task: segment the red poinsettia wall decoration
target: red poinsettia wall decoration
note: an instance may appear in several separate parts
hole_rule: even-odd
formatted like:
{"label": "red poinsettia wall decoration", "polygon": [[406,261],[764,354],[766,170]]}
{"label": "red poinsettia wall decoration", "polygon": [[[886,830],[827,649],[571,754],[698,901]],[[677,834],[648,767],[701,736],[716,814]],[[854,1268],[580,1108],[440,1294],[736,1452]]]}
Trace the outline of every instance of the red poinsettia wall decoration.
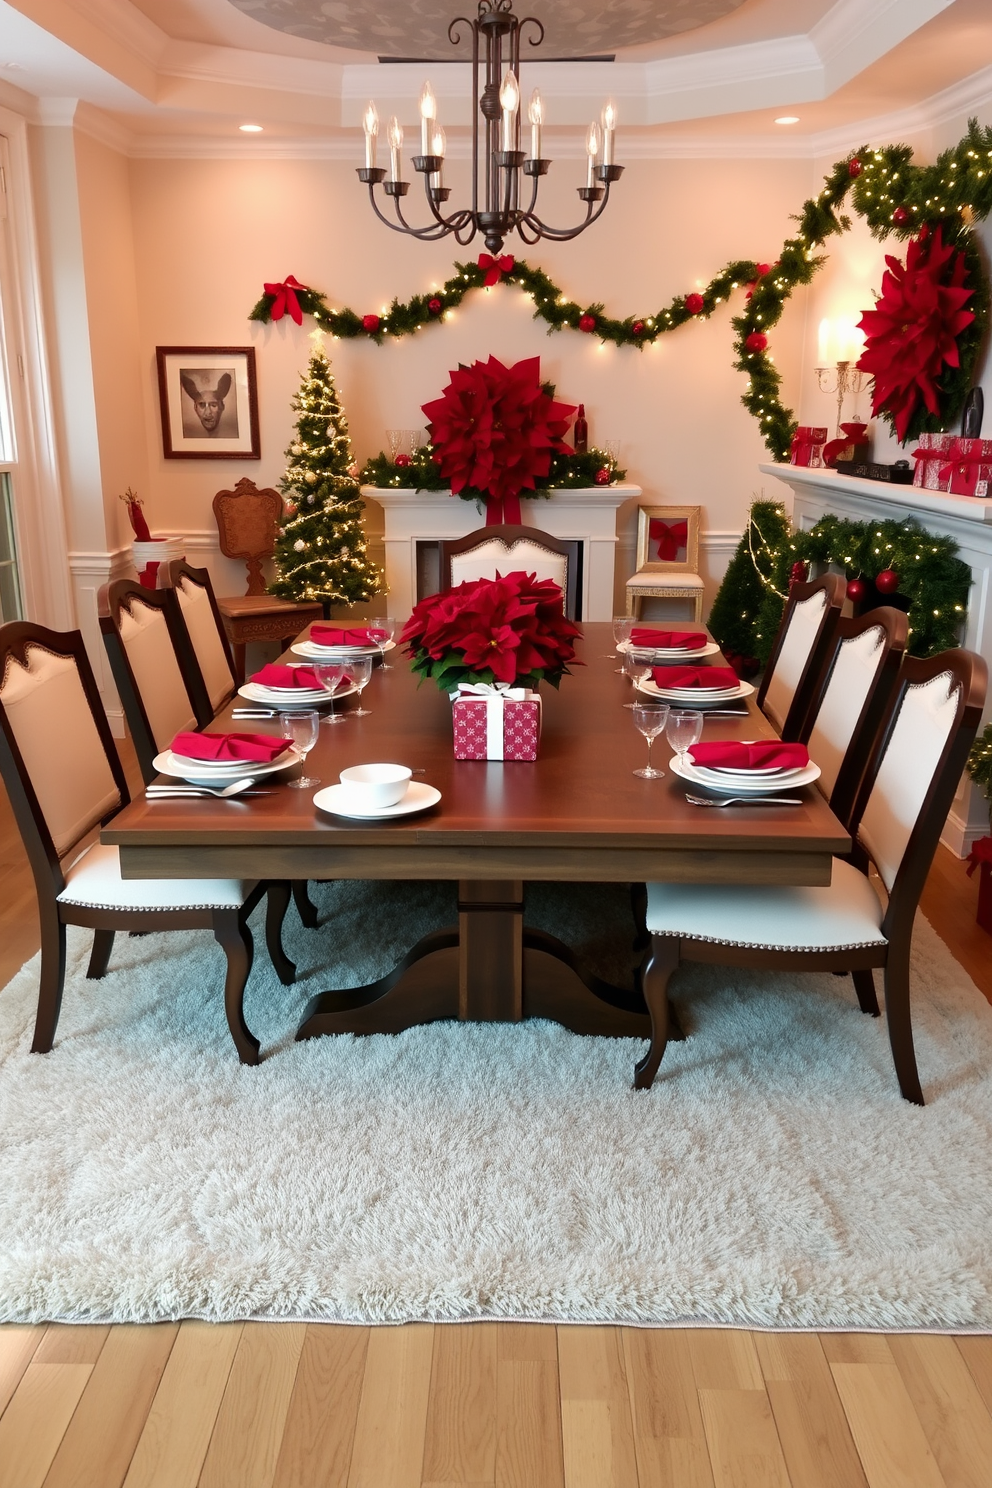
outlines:
{"label": "red poinsettia wall decoration", "polygon": [[976,317],[964,307],[974,291],[965,286],[966,264],[963,252],[943,243],[940,226],[930,236],[921,236],[909,244],[905,266],[894,256],[886,255],[887,270],[882,280],[882,292],[873,309],[864,312],[858,326],[866,333],[866,345],[857,367],[873,375],[872,412],[888,414],[901,441],[906,439],[921,402],[929,413],[936,415],[940,409],[939,380],[944,369],[961,365],[957,337]]}
{"label": "red poinsettia wall decoration", "polygon": [[[520,522],[519,492],[535,489],[535,481],[549,473],[552,452],[566,450],[563,440],[577,408],[557,401],[540,383],[540,358],[529,358],[507,367],[492,355],[487,362],[478,361],[453,371],[441,397],[423,405],[437,462],[455,494],[470,488],[490,498],[490,519]],[[493,504],[502,509],[494,515]]]}
{"label": "red poinsettia wall decoration", "polygon": [[575,657],[573,641],[582,631],[564,616],[561,588],[551,580],[538,581],[535,575],[519,571],[496,578],[468,581],[443,594],[430,596],[416,605],[400,637],[413,663],[413,670],[436,681],[443,691],[454,692],[461,682],[503,683],[534,686],[542,678],[556,685]]}

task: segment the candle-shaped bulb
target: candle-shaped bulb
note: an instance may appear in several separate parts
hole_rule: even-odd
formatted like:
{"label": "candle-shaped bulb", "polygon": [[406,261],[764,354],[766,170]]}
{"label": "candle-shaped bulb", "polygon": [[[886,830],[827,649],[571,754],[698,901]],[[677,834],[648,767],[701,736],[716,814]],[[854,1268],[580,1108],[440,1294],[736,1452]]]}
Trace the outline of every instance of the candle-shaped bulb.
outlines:
{"label": "candle-shaped bulb", "polygon": [[508,68],[504,76],[499,95],[502,112],[502,151],[512,151],[515,147],[515,132],[516,116],[520,100],[519,86],[514,71]]}
{"label": "candle-shaped bulb", "polygon": [[614,136],[617,120],[617,109],[614,101],[609,98],[602,112],[603,138],[603,165],[613,165]]}
{"label": "candle-shaped bulb", "polygon": [[387,131],[390,149],[390,180],[397,181],[401,180],[401,151],[404,135],[403,128],[394,114],[390,119]]}
{"label": "candle-shaped bulb", "polygon": [[445,155],[446,145],[446,136],[443,127],[436,123],[432,135],[432,144],[431,153],[435,156],[439,157],[443,159]]}
{"label": "candle-shaped bulb", "polygon": [[379,119],[375,102],[370,100],[364,112],[363,119],[363,127],[365,139],[365,159],[366,167],[371,169],[375,166],[376,152],[376,141],[379,125]]}
{"label": "candle-shaped bulb", "polygon": [[421,93],[419,105],[421,118],[421,153],[427,156],[430,152],[430,140],[431,126],[437,115],[437,107],[436,100],[430,81],[424,83]]}
{"label": "candle-shaped bulb", "polygon": [[531,125],[531,156],[535,159],[541,159],[541,127],[543,123],[543,102],[539,92],[536,88],[532,93],[529,104],[528,115]]}
{"label": "candle-shaped bulb", "polygon": [[586,148],[588,157],[587,187],[593,187],[595,183],[594,173],[599,147],[599,128],[594,120],[589,126],[586,138]]}

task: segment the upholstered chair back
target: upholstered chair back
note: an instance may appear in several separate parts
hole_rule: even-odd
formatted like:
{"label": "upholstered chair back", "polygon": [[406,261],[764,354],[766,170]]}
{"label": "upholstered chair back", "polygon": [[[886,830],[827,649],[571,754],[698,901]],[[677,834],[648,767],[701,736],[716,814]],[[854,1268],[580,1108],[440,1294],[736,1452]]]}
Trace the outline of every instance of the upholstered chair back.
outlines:
{"label": "upholstered chair back", "polygon": [[196,726],[193,712],[164,612],[146,602],[138,595],[132,593],[122,603],[119,612],[118,633],[157,748],[161,751],[167,748],[176,733]]}
{"label": "upholstered chair back", "polygon": [[221,625],[212,603],[209,578],[204,569],[194,572],[181,562],[171,566],[175,571],[173,586],[208,697],[212,712],[216,712],[234,691],[234,675]]}
{"label": "upholstered chair back", "polygon": [[554,580],[564,595],[567,582],[568,556],[553,553],[534,542],[521,541],[508,546],[498,540],[488,540],[466,553],[453,555],[450,561],[450,580],[452,587],[464,582],[520,571],[535,574],[538,580]]}
{"label": "upholstered chair back", "polygon": [[826,575],[812,584],[796,586],[791,595],[758,697],[758,704],[783,737],[796,738],[805,716],[813,686],[840,615],[843,593],[843,581],[836,575]]}
{"label": "upholstered chair back", "polygon": [[[92,828],[122,805],[122,796],[84,684],[80,669],[86,664],[78,631],[66,637],[52,635],[52,647],[31,638],[10,649],[6,638],[29,627],[18,625],[0,629],[0,703],[7,735],[20,759],[20,772],[34,796],[57,856],[62,857]],[[78,654],[65,654],[57,648],[59,642],[72,642]]]}

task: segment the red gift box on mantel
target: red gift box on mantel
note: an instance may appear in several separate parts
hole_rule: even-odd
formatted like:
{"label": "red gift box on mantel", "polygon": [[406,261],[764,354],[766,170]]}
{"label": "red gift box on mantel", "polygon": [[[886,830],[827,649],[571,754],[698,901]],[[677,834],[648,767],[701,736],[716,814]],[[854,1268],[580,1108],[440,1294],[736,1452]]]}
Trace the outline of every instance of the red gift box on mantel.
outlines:
{"label": "red gift box on mantel", "polygon": [[491,684],[473,684],[463,683],[452,697],[454,752],[457,760],[536,761],[541,725],[541,697],[535,690]]}
{"label": "red gift box on mantel", "polygon": [[948,484],[941,487],[952,494],[987,498],[989,491],[989,484],[992,479],[992,440],[960,437],[954,440],[939,473],[941,480],[947,479]]}
{"label": "red gift box on mantel", "polygon": [[868,460],[870,451],[867,439],[868,426],[860,422],[840,423],[841,435],[825,445],[822,451],[822,463],[828,468],[836,468],[838,460],[863,462]]}
{"label": "red gift box on mantel", "polygon": [[947,492],[950,484],[950,470],[945,477],[941,473],[947,462],[952,445],[956,442],[953,435],[941,433],[924,433],[919,436],[917,448],[911,452],[915,463],[913,486],[938,491]]}
{"label": "red gift box on mantel", "polygon": [[791,443],[790,454],[790,463],[797,466],[817,468],[823,466],[822,449],[828,438],[828,431],[826,427],[812,426],[799,426],[796,430]]}

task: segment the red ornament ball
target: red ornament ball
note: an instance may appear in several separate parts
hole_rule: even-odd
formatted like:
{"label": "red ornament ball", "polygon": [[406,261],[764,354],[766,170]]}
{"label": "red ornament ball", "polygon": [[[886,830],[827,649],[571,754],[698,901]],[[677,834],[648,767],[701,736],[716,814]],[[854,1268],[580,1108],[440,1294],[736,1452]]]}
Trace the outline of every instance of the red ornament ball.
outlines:
{"label": "red ornament ball", "polygon": [[609,469],[604,467],[596,471],[594,478],[595,485],[600,486],[607,486],[610,482],[611,474]]}
{"label": "red ornament ball", "polygon": [[760,263],[756,265],[756,273],[758,277],[762,277],[770,272],[770,265],[766,263]]}
{"label": "red ornament ball", "polygon": [[790,573],[790,587],[793,585],[806,582],[808,577],[807,565],[805,561],[801,560],[793,564]]}
{"label": "red ornament ball", "polygon": [[289,501],[284,502],[284,511],[285,515],[291,517],[297,514],[298,508],[295,502]]}
{"label": "red ornament ball", "polygon": [[848,169],[850,178],[857,178],[862,172],[863,167],[861,161],[855,157],[848,162]]}
{"label": "red ornament ball", "polygon": [[398,453],[395,458],[394,465],[401,467],[409,467],[411,464],[411,456],[405,453]]}
{"label": "red ornament ball", "polygon": [[578,324],[580,331],[590,333],[596,329],[596,317],[587,313],[580,316]]}
{"label": "red ornament ball", "polygon": [[685,307],[688,312],[693,315],[699,314],[705,308],[705,302],[703,296],[698,293],[692,293],[685,297]]}
{"label": "red ornament ball", "polygon": [[642,335],[644,330],[644,324],[640,321],[635,321],[632,326],[631,329],[633,335],[638,336]]}
{"label": "red ornament ball", "polygon": [[443,308],[442,301],[436,297],[432,297],[428,302],[428,310],[433,315],[439,314]]}
{"label": "red ornament ball", "polygon": [[898,573],[891,569],[886,569],[878,574],[875,580],[875,585],[878,591],[883,594],[888,594],[896,592],[900,581]]}
{"label": "red ornament ball", "polygon": [[848,581],[846,592],[849,599],[856,603],[863,599],[867,591],[867,587],[865,583],[862,579],[856,578]]}
{"label": "red ornament ball", "polygon": [[380,324],[380,316],[373,314],[367,314],[363,316],[362,323],[363,329],[370,334],[374,334],[379,330]]}
{"label": "red ornament ball", "polygon": [[761,352],[765,350],[768,344],[768,338],[763,332],[752,332],[746,338],[745,345],[748,351],[755,352]]}
{"label": "red ornament ball", "polygon": [[904,207],[898,205],[892,213],[892,218],[894,223],[899,226],[903,225],[907,222],[909,215]]}

